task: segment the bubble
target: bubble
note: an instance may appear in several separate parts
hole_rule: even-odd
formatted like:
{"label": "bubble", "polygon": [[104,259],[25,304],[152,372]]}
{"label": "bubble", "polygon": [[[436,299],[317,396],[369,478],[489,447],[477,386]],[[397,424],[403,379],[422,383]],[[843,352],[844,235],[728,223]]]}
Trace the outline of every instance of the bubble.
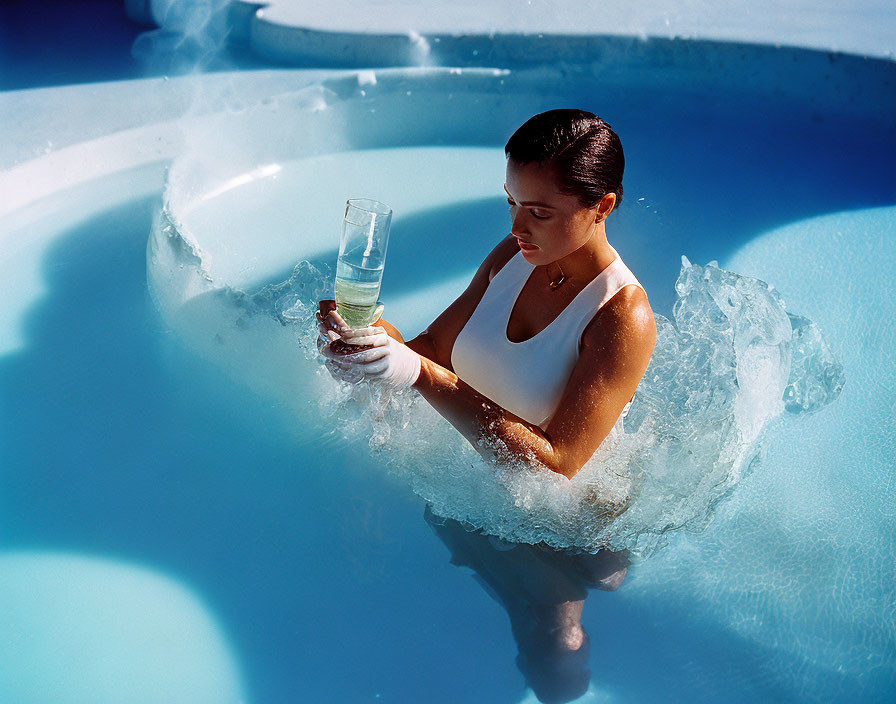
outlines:
{"label": "bubble", "polygon": [[[813,399],[811,404],[791,404],[790,412],[812,412],[835,399],[842,385],[842,375],[827,370],[838,369],[817,328],[804,318],[787,314],[779,294],[762,281],[723,270],[712,263],[703,268],[683,259],[672,320],[657,315],[658,338],[655,352],[627,415],[622,416],[590,460],[571,480],[529,461],[487,461],[414,390],[393,393],[368,383],[332,382],[341,390],[318,399],[327,416],[335,421],[346,441],[366,441],[386,469],[433,505],[434,513],[461,521],[510,542],[538,543],[596,551],[604,546],[647,555],[663,545],[669,530],[701,531],[711,520],[716,503],[725,498],[748,473],[760,467],[762,429],[784,409],[785,398]],[[287,285],[289,306],[279,314],[297,327],[297,339],[306,341],[316,334],[313,323],[314,297],[303,299],[300,291],[322,291],[326,285],[325,276],[304,261]],[[509,457],[507,446],[496,436],[484,435],[478,444],[486,456]],[[799,363],[791,369],[793,347]]]}

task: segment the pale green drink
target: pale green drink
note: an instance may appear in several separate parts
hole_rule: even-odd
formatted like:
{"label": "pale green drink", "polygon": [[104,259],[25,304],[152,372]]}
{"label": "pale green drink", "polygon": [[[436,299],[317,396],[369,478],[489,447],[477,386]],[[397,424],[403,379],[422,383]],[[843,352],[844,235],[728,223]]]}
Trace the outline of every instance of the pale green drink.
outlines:
{"label": "pale green drink", "polygon": [[391,209],[379,202],[365,199],[347,200],[336,270],[335,293],[337,312],[351,328],[365,327],[375,321],[381,310],[378,300],[383,273],[392,213]]}
{"label": "pale green drink", "polygon": [[354,328],[363,327],[373,322],[377,308],[382,276],[384,268],[368,268],[357,266],[340,257],[337,262],[337,267],[335,283],[335,298],[337,305],[337,311],[350,327]]}

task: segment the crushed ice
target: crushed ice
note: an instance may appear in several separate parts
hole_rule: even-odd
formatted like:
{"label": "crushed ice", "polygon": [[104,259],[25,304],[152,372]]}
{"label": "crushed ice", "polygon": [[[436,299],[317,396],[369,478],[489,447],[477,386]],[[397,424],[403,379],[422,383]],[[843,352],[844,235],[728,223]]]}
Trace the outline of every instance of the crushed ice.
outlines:
{"label": "crushed ice", "polygon": [[[700,531],[711,520],[714,506],[760,463],[762,429],[786,409],[791,413],[813,413],[834,400],[843,388],[844,376],[817,327],[809,320],[786,312],[781,295],[763,281],[720,269],[714,261],[702,268],[683,259],[672,320],[657,315],[658,339],[654,354],[627,416],[620,420],[593,457],[572,480],[523,462],[512,465],[486,461],[413,390],[393,395],[369,384],[333,381],[317,401],[324,414],[339,427],[347,440],[365,440],[385,465],[431,504],[436,513],[463,521],[506,540],[594,550],[607,546],[646,554],[663,544],[666,531],[681,529]],[[273,305],[280,323],[293,326],[297,342],[309,360],[317,356],[316,302],[326,289],[329,276],[303,261],[288,282],[255,297],[266,306]],[[500,441],[486,437],[482,442],[500,450]]]}

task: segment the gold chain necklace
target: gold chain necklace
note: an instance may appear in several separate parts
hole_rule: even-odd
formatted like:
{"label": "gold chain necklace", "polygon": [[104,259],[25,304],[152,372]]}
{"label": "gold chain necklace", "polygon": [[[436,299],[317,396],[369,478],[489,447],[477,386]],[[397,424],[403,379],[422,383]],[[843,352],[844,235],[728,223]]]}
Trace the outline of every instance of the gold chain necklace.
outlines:
{"label": "gold chain necklace", "polygon": [[549,287],[551,290],[555,290],[561,286],[565,282],[567,278],[558,264],[558,268],[560,271],[560,276],[555,279],[551,279],[550,276],[548,277],[549,283]]}

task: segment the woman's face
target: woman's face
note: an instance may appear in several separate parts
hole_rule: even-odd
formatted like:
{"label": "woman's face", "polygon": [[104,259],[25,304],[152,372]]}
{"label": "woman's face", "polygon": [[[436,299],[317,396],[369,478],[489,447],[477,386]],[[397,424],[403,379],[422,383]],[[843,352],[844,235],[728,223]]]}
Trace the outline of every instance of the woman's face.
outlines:
{"label": "woman's face", "polygon": [[537,163],[520,164],[509,157],[507,161],[505,190],[507,194],[512,222],[511,234],[515,236],[525,259],[533,265],[543,265],[559,260],[576,251],[589,241],[603,217],[598,208],[584,209],[577,197],[561,193],[557,189],[555,176],[551,167]]}

